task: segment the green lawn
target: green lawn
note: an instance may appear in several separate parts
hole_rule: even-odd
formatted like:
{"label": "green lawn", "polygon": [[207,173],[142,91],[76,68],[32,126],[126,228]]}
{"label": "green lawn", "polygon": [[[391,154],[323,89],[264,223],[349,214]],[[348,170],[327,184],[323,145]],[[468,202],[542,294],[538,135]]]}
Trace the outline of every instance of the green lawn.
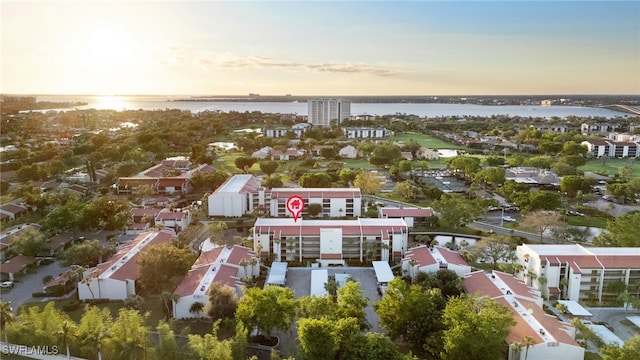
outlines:
{"label": "green lawn", "polygon": [[583,171],[587,171],[606,175],[611,176],[617,173],[619,168],[627,165],[631,164],[632,168],[632,177],[640,177],[640,164],[634,160],[624,159],[609,159],[605,160],[599,159],[595,159],[593,160],[589,160],[586,165],[579,167],[578,170]]}
{"label": "green lawn", "polygon": [[567,224],[575,226],[582,226],[602,228],[606,228],[607,224],[607,219],[596,217],[589,217],[567,216]]}
{"label": "green lawn", "polygon": [[390,138],[393,141],[398,141],[405,142],[410,139],[414,140],[423,146],[432,149],[464,149],[463,147],[456,145],[448,143],[439,139],[433,137],[429,135],[412,132],[409,132],[397,135]]}

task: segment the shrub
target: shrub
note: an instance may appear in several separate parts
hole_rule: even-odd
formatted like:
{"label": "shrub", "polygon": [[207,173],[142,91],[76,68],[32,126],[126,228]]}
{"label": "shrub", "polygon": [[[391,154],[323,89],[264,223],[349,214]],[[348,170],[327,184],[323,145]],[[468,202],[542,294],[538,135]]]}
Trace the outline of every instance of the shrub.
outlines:
{"label": "shrub", "polygon": [[81,304],[77,301],[75,300],[71,302],[62,306],[62,310],[66,312],[70,312],[79,309],[80,305]]}
{"label": "shrub", "polygon": [[43,292],[34,292],[33,294],[32,292],[32,297],[36,298],[45,297],[48,295]]}

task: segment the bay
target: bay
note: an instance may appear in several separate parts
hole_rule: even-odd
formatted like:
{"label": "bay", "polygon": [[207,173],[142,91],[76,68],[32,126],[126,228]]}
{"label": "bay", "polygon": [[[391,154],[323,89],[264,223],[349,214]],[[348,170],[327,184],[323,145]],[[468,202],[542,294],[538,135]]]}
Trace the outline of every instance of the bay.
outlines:
{"label": "bay", "polygon": [[[438,103],[357,103],[353,102],[351,106],[351,115],[392,115],[397,114],[416,115],[422,117],[488,117],[502,115],[513,117],[536,118],[545,118],[549,119],[553,117],[563,118],[569,116],[584,117],[599,117],[604,118],[629,117],[629,114],[602,108],[573,106],[505,105],[442,104]],[[308,111],[306,102],[262,102],[240,101],[178,101],[188,97],[182,96],[117,96],[55,95],[39,95],[37,101],[71,102],[75,101],[88,103],[75,108],[82,110],[89,109],[125,111],[126,110],[156,110],[175,109],[197,113],[205,111],[236,112],[251,112],[276,113],[306,115]],[[62,111],[68,111],[71,109],[54,109]]]}

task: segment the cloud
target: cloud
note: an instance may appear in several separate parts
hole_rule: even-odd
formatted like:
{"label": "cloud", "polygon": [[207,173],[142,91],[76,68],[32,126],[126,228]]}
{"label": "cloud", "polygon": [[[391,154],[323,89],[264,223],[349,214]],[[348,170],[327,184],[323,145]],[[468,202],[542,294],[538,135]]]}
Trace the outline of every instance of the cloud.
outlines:
{"label": "cloud", "polygon": [[[220,61],[215,65],[225,68],[270,68],[293,69],[301,69],[315,72],[356,74],[372,76],[387,77],[397,76],[403,73],[397,70],[375,67],[368,64],[358,63],[338,63],[334,62],[320,63],[304,63],[264,57],[252,56],[254,57],[228,59]],[[209,68],[213,65],[212,61],[200,58],[199,63],[205,67]]]}

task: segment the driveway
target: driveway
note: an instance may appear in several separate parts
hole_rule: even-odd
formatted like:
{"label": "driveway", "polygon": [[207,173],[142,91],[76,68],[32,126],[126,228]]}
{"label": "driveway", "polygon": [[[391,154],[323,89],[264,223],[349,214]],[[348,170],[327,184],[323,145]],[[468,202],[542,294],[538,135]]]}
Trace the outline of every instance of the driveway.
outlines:
{"label": "driveway", "polygon": [[584,204],[586,205],[607,213],[613,216],[621,216],[633,211],[640,211],[640,206],[634,205],[622,205],[615,203],[603,200],[604,199],[597,199],[599,200]]}
{"label": "driveway", "polygon": [[18,307],[22,304],[28,302],[39,301],[43,300],[41,298],[37,299],[32,297],[32,293],[42,291],[44,285],[42,280],[45,276],[50,275],[56,277],[63,273],[67,269],[61,267],[58,261],[54,261],[56,262],[38,267],[35,272],[29,273],[21,277],[16,281],[13,289],[1,289],[0,298],[3,302],[11,301],[14,313],[17,313]]}
{"label": "driveway", "polygon": [[625,325],[621,321],[625,320],[627,316],[638,315],[638,311],[631,310],[625,311],[624,308],[608,308],[590,307],[586,309],[594,315],[591,321],[596,322],[606,322],[614,328],[614,332],[618,337],[624,341],[626,341],[632,337],[640,334],[635,328]]}

